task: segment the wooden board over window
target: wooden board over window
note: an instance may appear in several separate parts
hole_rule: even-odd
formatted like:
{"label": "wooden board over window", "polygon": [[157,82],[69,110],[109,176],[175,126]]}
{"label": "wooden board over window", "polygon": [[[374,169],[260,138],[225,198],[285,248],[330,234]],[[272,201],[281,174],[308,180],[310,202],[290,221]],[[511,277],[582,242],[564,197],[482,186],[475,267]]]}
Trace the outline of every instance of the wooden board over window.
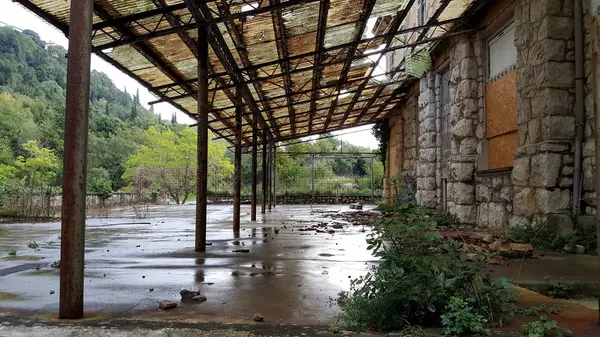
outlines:
{"label": "wooden board over window", "polygon": [[514,153],[518,145],[517,122],[517,98],[516,81],[517,73],[515,69],[517,52],[514,43],[515,25],[511,24],[488,41],[488,79],[486,89],[486,137],[488,141],[488,169],[495,169],[511,167],[514,163]]}

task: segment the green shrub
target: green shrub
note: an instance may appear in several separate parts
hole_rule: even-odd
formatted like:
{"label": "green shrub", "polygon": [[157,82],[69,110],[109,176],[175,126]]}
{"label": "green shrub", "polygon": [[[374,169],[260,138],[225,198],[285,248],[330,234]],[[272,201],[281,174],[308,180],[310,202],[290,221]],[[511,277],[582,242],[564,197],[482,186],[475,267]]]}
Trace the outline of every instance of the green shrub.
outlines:
{"label": "green shrub", "polygon": [[60,268],[60,260],[56,260],[58,261],[54,261],[51,265],[52,268],[58,268],[56,269]]}
{"label": "green shrub", "polygon": [[575,290],[574,286],[565,283],[560,281],[553,281],[548,284],[547,289],[547,293],[550,297],[555,298],[570,298],[572,295],[574,290]]}
{"label": "green shrub", "polygon": [[485,317],[479,314],[474,313],[472,307],[465,301],[459,298],[452,297],[447,307],[447,312],[441,316],[443,328],[443,334],[449,336],[461,336],[467,334],[479,334],[488,335],[490,334],[490,330],[486,328],[487,321]]}
{"label": "green shrub", "polygon": [[10,250],[8,253],[9,256],[16,256],[17,254],[16,250]]}
{"label": "green shrub", "polygon": [[37,249],[39,246],[37,242],[33,241],[34,242],[29,242],[27,246],[29,247],[27,248],[33,249]]}
{"label": "green shrub", "polygon": [[542,315],[539,320],[523,324],[521,328],[522,333],[528,337],[542,337],[549,336],[562,337],[565,335],[571,335],[572,333],[567,327],[560,328],[555,320],[549,321],[545,315]]}
{"label": "green shrub", "polygon": [[535,248],[541,250],[546,250],[559,252],[563,252],[566,246],[570,246],[579,245],[583,246],[588,254],[595,254],[597,247],[597,238],[595,225],[578,225],[572,233],[566,234],[562,232],[558,223],[550,220],[541,222],[534,222],[513,228],[509,234],[510,238],[519,242],[531,244]]}
{"label": "green shrub", "polygon": [[445,313],[452,297],[463,298],[472,307],[473,313],[484,317],[492,324],[501,324],[515,309],[515,296],[511,287],[506,279],[493,279],[483,273],[483,269],[488,261],[471,261],[461,249],[458,241],[444,242],[436,228],[438,223],[432,217],[424,216],[425,210],[412,204],[394,206],[405,210],[392,217],[381,218],[368,239],[369,247],[375,257],[381,258],[381,262],[363,277],[352,281],[350,295],[344,302],[343,321],[352,329],[375,328],[381,330],[399,329],[410,325],[437,326],[441,324],[440,316]]}

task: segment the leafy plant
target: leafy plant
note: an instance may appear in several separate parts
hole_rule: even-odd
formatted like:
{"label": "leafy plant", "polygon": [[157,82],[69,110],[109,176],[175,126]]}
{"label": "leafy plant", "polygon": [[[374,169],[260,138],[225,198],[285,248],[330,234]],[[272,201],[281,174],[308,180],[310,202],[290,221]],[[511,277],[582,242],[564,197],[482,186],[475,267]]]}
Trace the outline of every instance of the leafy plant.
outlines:
{"label": "leafy plant", "polygon": [[520,308],[519,313],[524,315],[531,316],[539,316],[540,313],[543,313],[556,314],[560,312],[560,309],[558,307],[554,306],[547,308],[546,308],[545,304],[541,304],[540,306],[533,306],[529,308]]}
{"label": "leafy plant", "polygon": [[27,248],[33,249],[37,249],[39,246],[37,242],[35,241],[31,241],[33,242],[29,242],[27,246],[29,247]]}
{"label": "leafy plant", "polygon": [[16,250],[10,250],[8,253],[9,256],[16,256],[17,254]]}
{"label": "leafy plant", "polygon": [[555,298],[569,298],[571,297],[574,290],[575,290],[574,286],[568,284],[560,281],[552,281],[547,287],[547,292],[550,297]]}
{"label": "leafy plant", "polygon": [[392,217],[382,217],[368,239],[369,249],[382,261],[363,277],[352,281],[350,295],[344,303],[342,318],[349,328],[362,329],[373,327],[379,330],[386,330],[403,328],[409,325],[436,326],[441,324],[440,316],[445,313],[452,297],[463,298],[472,308],[473,313],[484,317],[491,324],[502,324],[515,308],[515,296],[507,279],[493,279],[483,273],[483,269],[488,260],[468,262],[468,256],[461,250],[459,241],[443,241],[437,228],[437,221],[425,215],[424,209],[413,204],[394,205],[399,212]]}
{"label": "leafy plant", "polygon": [[56,269],[60,268],[60,260],[57,260],[53,262],[50,266],[53,268],[58,268]]}
{"label": "leafy plant", "polygon": [[466,334],[481,334],[488,335],[490,334],[490,330],[486,328],[487,320],[484,316],[474,313],[472,307],[465,301],[456,297],[452,297],[447,307],[447,312],[441,316],[443,328],[443,334],[449,336],[460,336]]}
{"label": "leafy plant", "polygon": [[565,335],[571,335],[572,331],[565,327],[561,328],[558,326],[557,322],[553,320],[549,321],[546,315],[542,315],[539,320],[523,324],[521,328],[522,333],[528,337],[540,337],[551,336],[562,337]]}

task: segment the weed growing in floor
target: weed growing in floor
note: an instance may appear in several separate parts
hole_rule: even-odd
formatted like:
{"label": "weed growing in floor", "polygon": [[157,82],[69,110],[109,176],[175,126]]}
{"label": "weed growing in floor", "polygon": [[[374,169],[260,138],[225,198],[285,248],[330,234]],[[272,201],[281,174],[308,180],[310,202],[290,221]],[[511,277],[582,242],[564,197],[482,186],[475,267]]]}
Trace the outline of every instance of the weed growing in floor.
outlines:
{"label": "weed growing in floor", "polygon": [[9,256],[16,256],[17,254],[16,250],[10,250],[8,253]]}
{"label": "weed growing in floor", "polygon": [[545,304],[541,304],[540,306],[533,306],[529,308],[521,308],[517,311],[521,314],[528,316],[538,316],[542,313],[557,314],[561,311],[558,307],[554,306],[547,308],[546,308]]}
{"label": "weed growing in floor", "polygon": [[461,249],[461,244],[458,240],[444,241],[437,229],[437,220],[427,215],[424,209],[411,202],[401,205],[393,205],[398,212],[394,216],[380,218],[368,240],[369,248],[375,257],[380,258],[381,263],[376,266],[365,276],[352,281],[350,295],[344,302],[344,310],[341,318],[349,328],[360,330],[368,329],[385,330],[401,329],[409,326],[418,325],[428,327],[442,325],[441,316],[448,313],[452,297],[460,298],[471,308],[473,314],[484,317],[488,324],[501,325],[516,309],[514,292],[507,279],[493,279],[484,273],[483,269],[489,260],[471,261]]}
{"label": "weed growing in floor", "polygon": [[547,293],[550,297],[555,298],[561,298],[565,299],[571,297],[575,289],[575,287],[573,286],[560,281],[552,281],[547,287]]}
{"label": "weed growing in floor", "polygon": [[473,312],[473,309],[467,302],[460,298],[452,297],[447,307],[447,312],[441,316],[443,330],[443,334],[447,336],[460,336],[466,334],[490,335],[490,330],[486,328],[487,320],[484,316]]}
{"label": "weed growing in floor", "polygon": [[564,252],[566,246],[574,247],[576,245],[580,245],[584,247],[587,254],[594,254],[597,248],[596,243],[596,226],[584,225],[577,226],[573,232],[568,234],[561,231],[559,224],[555,221],[550,220],[541,222],[533,222],[512,228],[509,234],[510,238],[518,242],[531,244],[536,249],[560,252]]}
{"label": "weed growing in floor", "polygon": [[27,246],[29,247],[27,248],[33,249],[37,249],[39,246],[37,242],[35,241],[31,241],[33,242],[29,242]]}
{"label": "weed growing in floor", "polygon": [[58,268],[56,269],[60,268],[60,260],[57,260],[53,262],[50,266],[53,268]]}
{"label": "weed growing in floor", "polygon": [[522,333],[528,337],[543,337],[550,336],[561,337],[571,335],[572,331],[565,327],[559,327],[556,321],[552,320],[553,321],[548,320],[547,316],[542,315],[539,320],[523,324],[521,328]]}

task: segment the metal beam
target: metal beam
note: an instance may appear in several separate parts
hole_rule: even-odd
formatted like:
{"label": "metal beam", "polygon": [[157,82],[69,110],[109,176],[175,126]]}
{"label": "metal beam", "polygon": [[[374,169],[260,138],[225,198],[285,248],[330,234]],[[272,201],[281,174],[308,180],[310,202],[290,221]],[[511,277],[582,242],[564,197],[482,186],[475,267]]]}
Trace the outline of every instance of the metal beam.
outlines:
{"label": "metal beam", "polygon": [[[286,99],[288,103],[288,113],[293,124],[295,124],[295,112],[292,104],[292,84],[290,74],[290,62],[285,60],[289,59],[289,54],[287,48],[287,43],[285,35],[285,29],[282,14],[280,9],[277,9],[272,17],[274,31],[278,48],[279,59],[281,59],[280,65],[283,70],[284,88],[286,95]],[[280,4],[280,0],[268,0],[272,7]]]}
{"label": "metal beam", "polygon": [[[370,38],[361,39],[358,43],[350,42],[323,49],[322,52],[324,56],[334,52],[332,57],[330,54],[330,61],[324,64],[318,64],[308,67],[290,70],[290,74],[317,69],[336,64],[344,63],[346,59],[340,59],[337,55],[341,54],[341,50],[349,48],[355,45],[367,44],[371,42],[396,36],[424,29],[430,25],[423,25],[387,33]],[[286,59],[271,61],[253,65],[248,67],[239,68],[239,71],[245,74],[251,71],[257,71],[263,68],[277,66],[283,61],[287,62],[300,61],[308,59],[312,59],[320,53],[318,52],[309,52],[291,56]],[[412,43],[383,49],[351,56],[353,61],[354,60],[378,54],[415,46],[439,40],[443,37],[437,37],[439,38],[422,40],[417,43]],[[181,86],[187,83],[194,83],[197,79],[191,79],[181,82],[177,82],[153,87],[153,89],[159,90],[165,94],[174,87]],[[266,80],[275,78],[281,76],[281,74],[275,74],[256,78],[259,80]],[[439,21],[436,25],[444,25],[454,23],[459,19],[450,19],[452,20]],[[226,70],[225,72],[215,73],[211,78],[221,77],[230,75]],[[249,80],[242,83],[249,84],[253,80]],[[230,85],[235,88],[235,83]],[[176,96],[174,99],[180,98]],[[156,103],[161,101],[159,101],[150,103]]]}
{"label": "metal beam", "polygon": [[[394,19],[390,24],[387,30],[391,32],[396,32],[409,13],[415,0],[409,0],[409,1],[402,10],[401,13],[397,13]],[[364,90],[366,83],[361,83],[358,89],[358,93],[353,97],[352,102],[347,108],[344,116],[347,117],[354,107],[358,99],[361,95]],[[383,58],[384,53],[380,53],[377,59],[374,63],[372,68],[368,72],[368,77],[372,76],[375,70]],[[385,39],[385,48],[389,48],[393,42],[394,36],[390,36]],[[366,111],[368,110],[363,110],[363,115]]]}
{"label": "metal beam", "polygon": [[272,150],[272,144],[269,144],[267,148],[267,199],[267,203],[268,211],[271,212],[272,210],[272,157],[273,159]]}
{"label": "metal beam", "polygon": [[267,194],[267,141],[263,141],[262,146],[262,197],[261,210],[261,214],[266,214],[266,207],[268,195]]}
{"label": "metal beam", "polygon": [[257,201],[257,140],[258,124],[256,115],[254,115],[253,118],[252,148],[251,169],[251,176],[252,174],[251,183],[251,221],[256,221]]}
{"label": "metal beam", "polygon": [[198,107],[197,120],[198,124],[197,137],[197,174],[196,197],[197,199],[196,206],[195,251],[204,252],[206,248],[207,207],[207,195],[208,189],[207,185],[208,173],[208,113],[210,109],[208,102],[208,46],[207,27],[201,25],[198,29],[197,55],[198,59],[198,89],[197,96]]}
{"label": "metal beam", "polygon": [[[156,29],[150,30],[147,34],[130,36],[123,38],[114,38],[114,41],[93,47],[95,52],[136,43],[154,38],[175,34],[191,30],[195,28],[198,22],[204,22],[205,24],[213,26],[219,23],[231,20],[241,19],[273,11],[279,9],[302,5],[311,2],[320,1],[318,0],[292,0],[273,6],[267,6],[248,11],[235,13],[225,16],[220,16],[216,18],[208,18],[204,21],[196,19],[181,25],[160,30]],[[143,13],[139,13],[113,21],[115,25],[131,25],[139,20],[146,19],[157,15],[174,17],[173,12],[182,9],[173,5],[172,10],[165,10],[165,13],[158,12],[153,15],[147,16]],[[98,23],[98,31],[105,29],[114,24],[106,23]],[[216,0],[210,1],[194,1],[197,6],[206,6],[206,2],[211,2]],[[149,30],[145,26],[138,24],[140,30]],[[160,21],[162,18],[156,18]]]}
{"label": "metal beam", "polygon": [[[319,11],[319,16],[318,21],[316,45],[317,43],[316,54],[313,64],[318,65],[322,63],[324,55],[324,42],[328,15],[330,3],[330,0],[321,0]],[[322,67],[318,67],[313,70],[311,101],[309,123],[309,132],[312,131],[312,123],[316,108],[316,101],[318,98],[318,92],[317,88],[319,87],[320,81],[322,74]]]}
{"label": "metal beam", "polygon": [[66,105],[65,115],[63,192],[61,226],[61,256],[59,318],[81,319],[84,314],[84,274],[87,164],[89,108],[91,50],[91,37],[94,1],[90,0],[71,1],[70,7],[71,21],[69,29],[70,36],[67,66]]}
{"label": "metal beam", "polygon": [[[359,21],[360,22],[360,26],[356,33],[354,40],[354,44],[349,48],[347,56],[343,63],[344,63],[341,71],[341,75],[338,82],[337,91],[340,92],[345,84],[350,68],[358,46],[368,22],[368,20],[372,12],[373,8],[375,4],[375,0],[364,0],[363,6],[360,12],[361,13]],[[334,111],[337,106],[338,98],[336,98],[329,111],[326,123],[325,124],[325,129],[328,128]]]}
{"label": "metal beam", "polygon": [[[234,189],[233,222],[233,228],[234,232],[239,232],[240,228],[241,204],[241,182],[242,168],[241,157],[242,135],[242,119],[241,112],[242,108],[239,104],[236,110],[235,127],[234,172]],[[241,88],[236,89],[236,95],[239,101],[241,95]]]}

